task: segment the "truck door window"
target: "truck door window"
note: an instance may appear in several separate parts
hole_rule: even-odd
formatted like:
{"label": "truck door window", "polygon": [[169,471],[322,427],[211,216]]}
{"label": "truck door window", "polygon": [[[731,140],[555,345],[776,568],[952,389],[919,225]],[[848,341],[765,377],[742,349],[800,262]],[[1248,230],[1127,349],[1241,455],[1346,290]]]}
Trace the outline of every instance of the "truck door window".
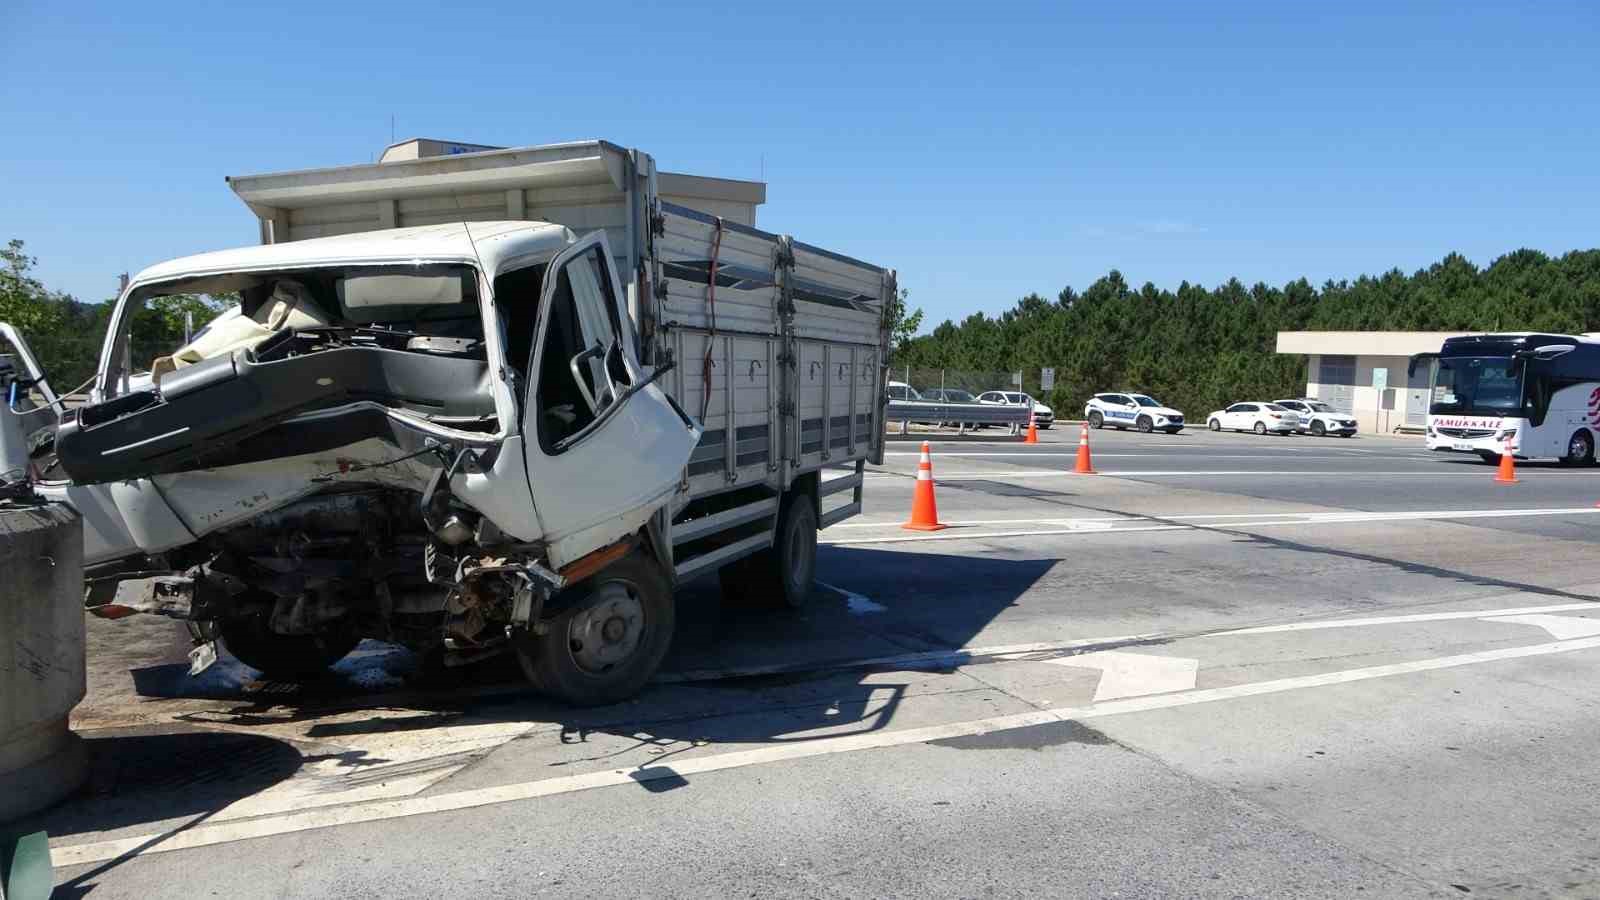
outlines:
{"label": "truck door window", "polygon": [[[616,399],[616,389],[628,385],[628,371],[621,361],[617,338],[617,319],[606,270],[597,250],[568,261],[559,271],[545,330],[535,403],[539,418],[539,441],[546,452],[554,452],[555,444],[584,430]],[[593,351],[573,366],[574,357]]]}

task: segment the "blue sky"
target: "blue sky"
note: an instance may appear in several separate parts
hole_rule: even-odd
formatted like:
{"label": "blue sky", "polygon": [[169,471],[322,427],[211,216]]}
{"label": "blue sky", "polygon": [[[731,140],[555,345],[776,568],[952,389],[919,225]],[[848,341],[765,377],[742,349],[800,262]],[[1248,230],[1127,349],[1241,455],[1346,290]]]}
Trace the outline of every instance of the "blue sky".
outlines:
{"label": "blue sky", "polygon": [[1561,2],[1515,5],[1445,3],[733,4],[522,3],[491,5],[390,2],[360,10],[337,3],[216,6],[12,3],[1,36],[0,239],[24,238],[48,285],[93,300],[111,294],[117,273],[183,254],[255,241],[254,220],[226,187],[223,176],[369,161],[396,133],[512,146],[598,137],[651,151],[664,169],[745,178],[771,182],[759,225],[896,268],[929,320],[1003,310],[1030,290],[1052,296],[1118,268],[1135,284],[1340,278],[1397,267],[1411,271],[1455,250],[1480,263],[1523,245],[1554,253],[1600,245],[1600,6]]}

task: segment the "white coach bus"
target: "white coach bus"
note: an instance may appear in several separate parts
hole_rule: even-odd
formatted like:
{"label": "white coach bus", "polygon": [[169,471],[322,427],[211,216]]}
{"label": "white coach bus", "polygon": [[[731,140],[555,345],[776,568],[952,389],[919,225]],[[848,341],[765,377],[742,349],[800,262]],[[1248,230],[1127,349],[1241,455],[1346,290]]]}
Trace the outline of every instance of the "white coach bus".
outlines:
{"label": "white coach bus", "polygon": [[1561,335],[1530,333],[1505,333],[1446,338],[1439,353],[1413,356],[1411,366],[1429,365],[1431,393],[1426,432],[1426,446],[1433,451],[1477,453],[1485,462],[1496,463],[1507,447],[1517,459],[1552,458],[1571,465],[1593,465],[1597,438],[1600,434],[1600,335]]}

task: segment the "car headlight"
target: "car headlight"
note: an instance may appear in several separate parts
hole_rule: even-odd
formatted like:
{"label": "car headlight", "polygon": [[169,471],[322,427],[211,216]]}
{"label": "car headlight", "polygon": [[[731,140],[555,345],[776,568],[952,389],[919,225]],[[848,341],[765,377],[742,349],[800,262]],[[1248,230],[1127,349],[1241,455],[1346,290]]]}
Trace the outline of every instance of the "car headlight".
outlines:
{"label": "car headlight", "polygon": [[1517,433],[1517,429],[1512,428],[1503,430],[1496,436],[1496,439],[1502,441],[1513,439]]}

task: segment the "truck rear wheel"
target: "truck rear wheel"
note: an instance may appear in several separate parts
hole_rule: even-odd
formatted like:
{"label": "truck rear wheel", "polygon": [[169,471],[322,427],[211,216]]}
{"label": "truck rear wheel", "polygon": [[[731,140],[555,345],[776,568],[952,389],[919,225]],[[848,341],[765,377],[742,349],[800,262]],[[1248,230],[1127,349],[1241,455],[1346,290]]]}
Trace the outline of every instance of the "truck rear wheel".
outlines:
{"label": "truck rear wheel", "polygon": [[539,691],[572,706],[597,706],[620,702],[638,693],[657,669],[669,649],[675,625],[675,609],[671,588],[659,566],[640,551],[611,565],[574,589],[583,592],[583,599],[545,623],[549,627],[544,635],[525,633],[517,644],[517,655],[527,678]]}
{"label": "truck rear wheel", "polygon": [[817,517],[814,503],[808,491],[797,491],[787,496],[780,510],[773,546],[722,568],[719,574],[725,599],[753,606],[798,609],[804,606],[811,593],[814,579],[817,542]]}
{"label": "truck rear wheel", "polygon": [[291,681],[309,680],[319,676],[345,656],[359,643],[359,637],[342,628],[332,628],[320,633],[305,635],[285,635],[273,631],[270,626],[270,612],[259,611],[228,617],[221,620],[218,626],[222,643],[233,656],[270,678]]}

